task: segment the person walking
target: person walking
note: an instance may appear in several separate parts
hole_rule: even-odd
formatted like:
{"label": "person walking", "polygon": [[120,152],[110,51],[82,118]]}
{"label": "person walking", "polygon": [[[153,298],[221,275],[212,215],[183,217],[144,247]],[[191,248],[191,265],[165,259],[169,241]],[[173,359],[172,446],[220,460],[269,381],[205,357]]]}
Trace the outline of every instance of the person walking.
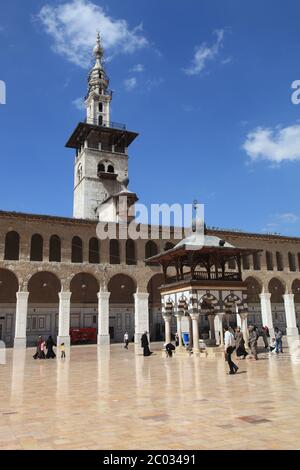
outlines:
{"label": "person walking", "polygon": [[61,355],[61,359],[65,359],[66,358],[65,349],[65,344],[63,343],[61,343],[60,348]]}
{"label": "person walking", "polygon": [[175,334],[175,344],[177,348],[179,345],[179,336],[177,331]]}
{"label": "person walking", "polygon": [[225,326],[225,334],[224,339],[226,356],[229,367],[229,374],[232,375],[236,373],[238,369],[239,369],[237,365],[232,361],[231,356],[235,348],[235,341],[234,336],[229,330],[228,326]]}
{"label": "person walking", "polygon": [[128,332],[125,332],[124,337],[124,344],[125,342],[124,348],[127,349],[128,349],[129,341],[129,336]]}
{"label": "person walking", "polygon": [[265,349],[268,349],[269,347],[268,338],[267,334],[266,327],[263,326],[261,332],[262,330],[262,334],[261,335],[263,339],[264,343]]}
{"label": "person walking", "polygon": [[275,327],[275,333],[276,349],[276,353],[278,354],[280,353],[278,352],[283,353],[282,342],[283,333],[282,332],[278,327]]}
{"label": "person walking", "polygon": [[35,359],[45,359],[45,355],[44,350],[45,342],[41,335],[40,337],[39,335],[36,351],[36,352],[33,357]]}
{"label": "person walking", "polygon": [[53,347],[56,346],[56,345],[51,335],[50,335],[47,340],[46,343],[47,352],[46,355],[46,359],[52,358],[52,359],[56,358],[56,355],[53,350]]}
{"label": "person walking", "polygon": [[240,358],[245,359],[248,354],[245,348],[245,343],[244,339],[243,334],[240,327],[237,327],[236,332],[235,338],[236,346],[236,354],[238,358]]}
{"label": "person walking", "polygon": [[143,349],[143,354],[146,358],[146,356],[150,356],[152,353],[149,348],[149,342],[147,334],[147,331],[145,331],[141,338],[141,346]]}
{"label": "person walking", "polygon": [[258,336],[257,331],[256,331],[254,326],[249,326],[249,346],[251,350],[251,354],[254,359],[257,360],[258,360],[257,344]]}
{"label": "person walking", "polygon": [[165,345],[166,353],[167,357],[168,357],[172,358],[173,354],[173,352],[174,352],[176,348],[175,347],[172,343],[169,343]]}

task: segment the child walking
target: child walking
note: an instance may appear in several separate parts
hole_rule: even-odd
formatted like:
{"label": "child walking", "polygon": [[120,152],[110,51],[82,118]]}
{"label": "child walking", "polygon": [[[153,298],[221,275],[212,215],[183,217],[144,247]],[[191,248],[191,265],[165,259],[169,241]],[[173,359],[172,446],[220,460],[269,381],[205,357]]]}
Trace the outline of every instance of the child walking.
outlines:
{"label": "child walking", "polygon": [[61,359],[65,359],[66,358],[65,349],[65,344],[63,343],[61,343],[60,347],[61,355]]}

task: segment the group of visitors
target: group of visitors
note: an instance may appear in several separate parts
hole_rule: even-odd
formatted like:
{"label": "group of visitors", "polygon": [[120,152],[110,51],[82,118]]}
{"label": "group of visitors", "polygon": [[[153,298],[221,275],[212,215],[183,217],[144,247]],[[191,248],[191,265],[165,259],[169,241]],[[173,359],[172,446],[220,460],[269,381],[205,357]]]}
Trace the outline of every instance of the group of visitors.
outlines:
{"label": "group of visitors", "polygon": [[[250,325],[248,329],[248,345],[250,349],[250,357],[258,361],[258,340],[261,335],[263,340],[265,349],[269,349],[270,352],[274,351],[278,354],[283,353],[282,340],[283,332],[277,327],[274,329],[275,335],[270,345],[268,339],[270,336],[269,330],[267,326],[263,326],[260,333],[256,325]],[[232,360],[231,355],[235,351],[238,358],[244,359],[248,356],[248,352],[246,350],[244,337],[240,327],[237,327],[235,333],[231,327],[225,326],[224,344],[226,357],[229,367],[229,374],[235,374],[239,368]]]}
{"label": "group of visitors", "polygon": [[[42,336],[39,336],[37,344],[37,347],[36,352],[33,357],[35,359],[52,359],[56,358],[56,355],[52,347],[56,347],[56,344],[53,339],[51,335],[50,335],[47,340],[44,340]],[[63,342],[60,346],[61,358],[65,358],[66,357],[65,352],[65,345]]]}

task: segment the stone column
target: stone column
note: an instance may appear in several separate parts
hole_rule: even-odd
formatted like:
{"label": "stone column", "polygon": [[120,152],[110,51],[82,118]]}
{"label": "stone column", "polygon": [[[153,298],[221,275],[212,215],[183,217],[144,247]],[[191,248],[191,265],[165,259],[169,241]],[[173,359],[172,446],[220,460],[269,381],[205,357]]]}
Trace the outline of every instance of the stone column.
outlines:
{"label": "stone column", "polygon": [[189,349],[193,348],[193,328],[191,315],[190,314],[188,318],[189,322]]}
{"label": "stone column", "polygon": [[215,315],[211,315],[213,314],[209,315],[208,316],[209,323],[210,327],[210,330],[209,335],[211,341],[216,340],[215,325]]}
{"label": "stone column", "polygon": [[271,339],[274,335],[273,319],[272,316],[271,303],[270,298],[271,300],[271,294],[263,291],[260,295],[261,305],[262,322],[263,326],[267,326],[269,329]]}
{"label": "stone column", "polygon": [[26,338],[27,318],[28,302],[29,292],[24,292],[18,291],[16,294],[17,301],[16,302],[16,312],[15,325],[15,329],[14,348],[26,348]]}
{"label": "stone column", "polygon": [[182,324],[181,326],[182,315],[180,314],[176,314],[177,324],[177,332],[179,339],[179,348],[181,348],[183,347],[182,332]]}
{"label": "stone column", "polygon": [[167,344],[171,342],[171,324],[172,316],[169,314],[165,315],[163,315],[163,316],[165,323],[165,343]]}
{"label": "stone column", "polygon": [[98,329],[97,342],[98,346],[106,346],[110,344],[109,325],[109,304],[110,292],[101,289],[99,293],[97,294],[98,298]]}
{"label": "stone column", "polygon": [[[149,293],[143,293],[138,291],[134,294],[135,306],[135,334],[134,336],[136,344],[140,345],[141,337],[146,330],[149,334],[149,308],[148,303]],[[150,342],[150,337],[149,340]]]}
{"label": "stone column", "polygon": [[59,324],[58,328],[57,347],[59,348],[60,344],[64,343],[66,347],[70,347],[70,318],[71,292],[67,291],[63,291],[59,293]]}
{"label": "stone column", "polygon": [[298,336],[299,332],[298,331],[297,325],[295,308],[294,301],[294,294],[285,293],[287,294],[283,295],[284,301],[285,311],[287,330],[287,336]]}
{"label": "stone column", "polygon": [[191,314],[192,323],[193,335],[193,353],[195,354],[199,354],[200,350],[199,343],[199,327],[198,322],[199,318],[199,314],[198,314],[192,313],[194,314]]}
{"label": "stone column", "polygon": [[214,327],[215,331],[216,345],[219,346],[220,344],[220,340],[221,330],[220,321],[218,315],[216,314],[214,318]]}
{"label": "stone column", "polygon": [[223,323],[223,319],[225,315],[225,313],[223,312],[221,312],[217,314],[219,320],[220,336],[220,345],[223,346],[224,346],[224,338]]}
{"label": "stone column", "polygon": [[248,325],[247,320],[248,314],[246,313],[241,313],[237,316],[240,320],[241,325],[241,329],[245,343],[245,347],[247,350],[248,344]]}

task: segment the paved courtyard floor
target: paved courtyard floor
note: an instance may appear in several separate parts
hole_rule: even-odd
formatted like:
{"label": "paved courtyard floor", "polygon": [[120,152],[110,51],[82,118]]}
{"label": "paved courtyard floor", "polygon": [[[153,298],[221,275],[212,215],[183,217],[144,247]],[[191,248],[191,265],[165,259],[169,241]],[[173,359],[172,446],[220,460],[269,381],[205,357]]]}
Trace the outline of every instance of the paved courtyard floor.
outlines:
{"label": "paved courtyard floor", "polygon": [[222,358],[208,359],[176,355],[172,360],[161,356],[161,344],[153,344],[152,348],[156,354],[146,358],[135,353],[133,344],[128,352],[120,345],[112,345],[110,349],[93,346],[74,347],[66,361],[57,360],[33,361],[32,356],[34,350],[18,351],[8,350],[6,354],[7,364],[0,366],[0,449],[192,449],[300,449],[300,361],[297,355],[287,351],[281,356],[262,354],[259,361],[239,361],[239,373],[233,376],[227,375],[227,365]]}

